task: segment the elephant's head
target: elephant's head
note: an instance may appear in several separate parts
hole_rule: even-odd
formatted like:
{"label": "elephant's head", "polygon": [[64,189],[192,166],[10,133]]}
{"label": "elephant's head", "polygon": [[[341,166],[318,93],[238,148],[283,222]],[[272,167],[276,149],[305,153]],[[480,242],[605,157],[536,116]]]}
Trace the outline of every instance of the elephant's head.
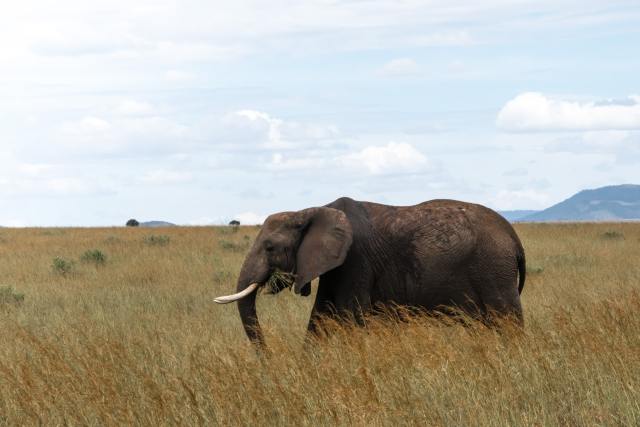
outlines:
{"label": "elephant's head", "polygon": [[216,303],[238,302],[239,313],[245,330],[250,340],[256,343],[264,343],[256,312],[256,291],[267,282],[273,273],[277,270],[294,273],[294,289],[297,294],[304,293],[313,279],[343,264],[352,242],[352,230],[348,219],[342,211],[326,207],[317,207],[294,212],[286,212],[274,214],[268,217],[254,243],[242,266],[237,285],[237,294],[215,298]]}

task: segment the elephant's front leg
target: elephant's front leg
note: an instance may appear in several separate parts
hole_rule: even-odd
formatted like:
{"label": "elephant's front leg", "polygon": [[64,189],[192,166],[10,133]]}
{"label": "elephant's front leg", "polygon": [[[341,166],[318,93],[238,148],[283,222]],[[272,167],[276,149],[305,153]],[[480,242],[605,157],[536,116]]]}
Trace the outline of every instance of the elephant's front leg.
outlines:
{"label": "elephant's front leg", "polygon": [[365,326],[365,314],[371,310],[371,300],[367,292],[353,293],[353,289],[342,285],[339,291],[332,290],[328,285],[323,286],[321,281],[316,298],[311,314],[308,326],[308,332],[307,336],[322,336],[328,333],[327,329],[322,326],[323,319],[330,319],[347,323],[351,322],[359,326]]}
{"label": "elephant's front leg", "polygon": [[318,291],[314,305],[310,317],[307,330],[307,337],[313,336],[314,337],[318,337],[322,335],[326,335],[326,330],[322,326],[323,319],[331,318],[335,318],[336,310],[335,305],[330,297],[328,290],[326,286],[319,285]]}

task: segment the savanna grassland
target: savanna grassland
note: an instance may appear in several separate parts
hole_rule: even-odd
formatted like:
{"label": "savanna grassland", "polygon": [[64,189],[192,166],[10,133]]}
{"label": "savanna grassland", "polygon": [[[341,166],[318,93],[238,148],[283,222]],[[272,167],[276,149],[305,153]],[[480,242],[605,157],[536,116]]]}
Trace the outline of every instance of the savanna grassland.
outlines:
{"label": "savanna grassland", "polygon": [[517,224],[527,254],[528,274],[523,296],[526,326],[522,334],[508,325],[500,332],[480,327],[445,326],[425,317],[406,322],[370,320],[366,329],[339,329],[330,337],[303,350],[303,339],[312,300],[285,291],[276,296],[260,295],[258,309],[271,354],[258,357],[246,340],[234,305],[216,306],[212,297],[235,290],[235,281],[243,258],[258,228],[200,228],[0,229],[0,425],[319,425],[569,425],[640,425],[640,223],[618,224]]}

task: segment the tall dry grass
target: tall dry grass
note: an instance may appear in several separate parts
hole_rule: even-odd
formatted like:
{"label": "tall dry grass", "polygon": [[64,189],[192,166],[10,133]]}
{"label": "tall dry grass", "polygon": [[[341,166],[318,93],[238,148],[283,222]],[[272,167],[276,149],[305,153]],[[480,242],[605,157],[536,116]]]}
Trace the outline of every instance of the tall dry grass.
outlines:
{"label": "tall dry grass", "polygon": [[[522,334],[508,327],[499,332],[479,327],[444,326],[424,317],[403,323],[370,320],[366,329],[337,329],[332,336],[305,349],[302,343],[312,300],[287,293],[259,298],[259,311],[272,354],[258,357],[244,337],[234,306],[214,306],[212,297],[232,290],[242,259],[257,229],[244,227],[235,233],[225,228],[115,229],[0,229],[0,400],[0,424],[139,425],[348,425],[640,425],[640,224],[524,224],[517,227],[527,252],[529,272],[523,296],[527,329]],[[103,264],[82,261],[84,252],[97,249],[107,257]],[[62,272],[51,265],[56,257],[69,262],[70,270]],[[149,239],[151,234],[170,238]]]}

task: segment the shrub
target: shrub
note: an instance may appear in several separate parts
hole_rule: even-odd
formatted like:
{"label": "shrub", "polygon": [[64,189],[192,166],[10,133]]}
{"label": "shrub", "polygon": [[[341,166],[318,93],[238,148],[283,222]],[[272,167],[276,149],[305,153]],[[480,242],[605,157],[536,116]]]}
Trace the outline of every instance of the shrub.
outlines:
{"label": "shrub", "polygon": [[114,244],[119,243],[121,239],[118,236],[112,235],[108,236],[104,239],[105,244],[106,243],[109,244]]}
{"label": "shrub", "polygon": [[150,235],[144,237],[144,242],[149,245],[154,246],[162,246],[167,245],[170,241],[170,237],[166,235]]}
{"label": "shrub", "polygon": [[40,235],[47,236],[58,236],[63,235],[67,232],[66,231],[62,229],[58,229],[54,228],[55,229],[45,229],[40,232]]}
{"label": "shrub", "polygon": [[52,264],[52,268],[54,272],[63,276],[67,276],[72,273],[74,269],[74,265],[73,261],[67,260],[61,257],[54,257]]}
{"label": "shrub", "polygon": [[0,306],[6,306],[11,305],[16,306],[21,305],[24,300],[24,294],[19,293],[15,292],[11,286],[4,286],[0,288]]}
{"label": "shrub", "polygon": [[103,265],[106,261],[106,257],[103,252],[97,249],[88,250],[82,254],[80,258],[82,262],[88,263],[92,263],[96,265]]}
{"label": "shrub", "polygon": [[624,234],[620,232],[616,231],[606,231],[600,236],[604,239],[611,240],[620,240],[624,239]]}
{"label": "shrub", "polygon": [[139,222],[135,219],[130,219],[126,222],[126,226],[129,227],[137,227],[139,226]]}
{"label": "shrub", "polygon": [[528,265],[526,269],[527,274],[539,274],[543,272],[544,271],[544,267],[536,265]]}
{"label": "shrub", "polygon": [[222,249],[229,250],[234,250],[238,247],[237,246],[234,242],[232,242],[225,240],[221,240],[220,239],[219,244]]}
{"label": "shrub", "polygon": [[220,247],[224,250],[235,252],[241,252],[245,250],[249,247],[249,243],[245,238],[244,242],[240,243],[237,243],[222,239],[219,242]]}

